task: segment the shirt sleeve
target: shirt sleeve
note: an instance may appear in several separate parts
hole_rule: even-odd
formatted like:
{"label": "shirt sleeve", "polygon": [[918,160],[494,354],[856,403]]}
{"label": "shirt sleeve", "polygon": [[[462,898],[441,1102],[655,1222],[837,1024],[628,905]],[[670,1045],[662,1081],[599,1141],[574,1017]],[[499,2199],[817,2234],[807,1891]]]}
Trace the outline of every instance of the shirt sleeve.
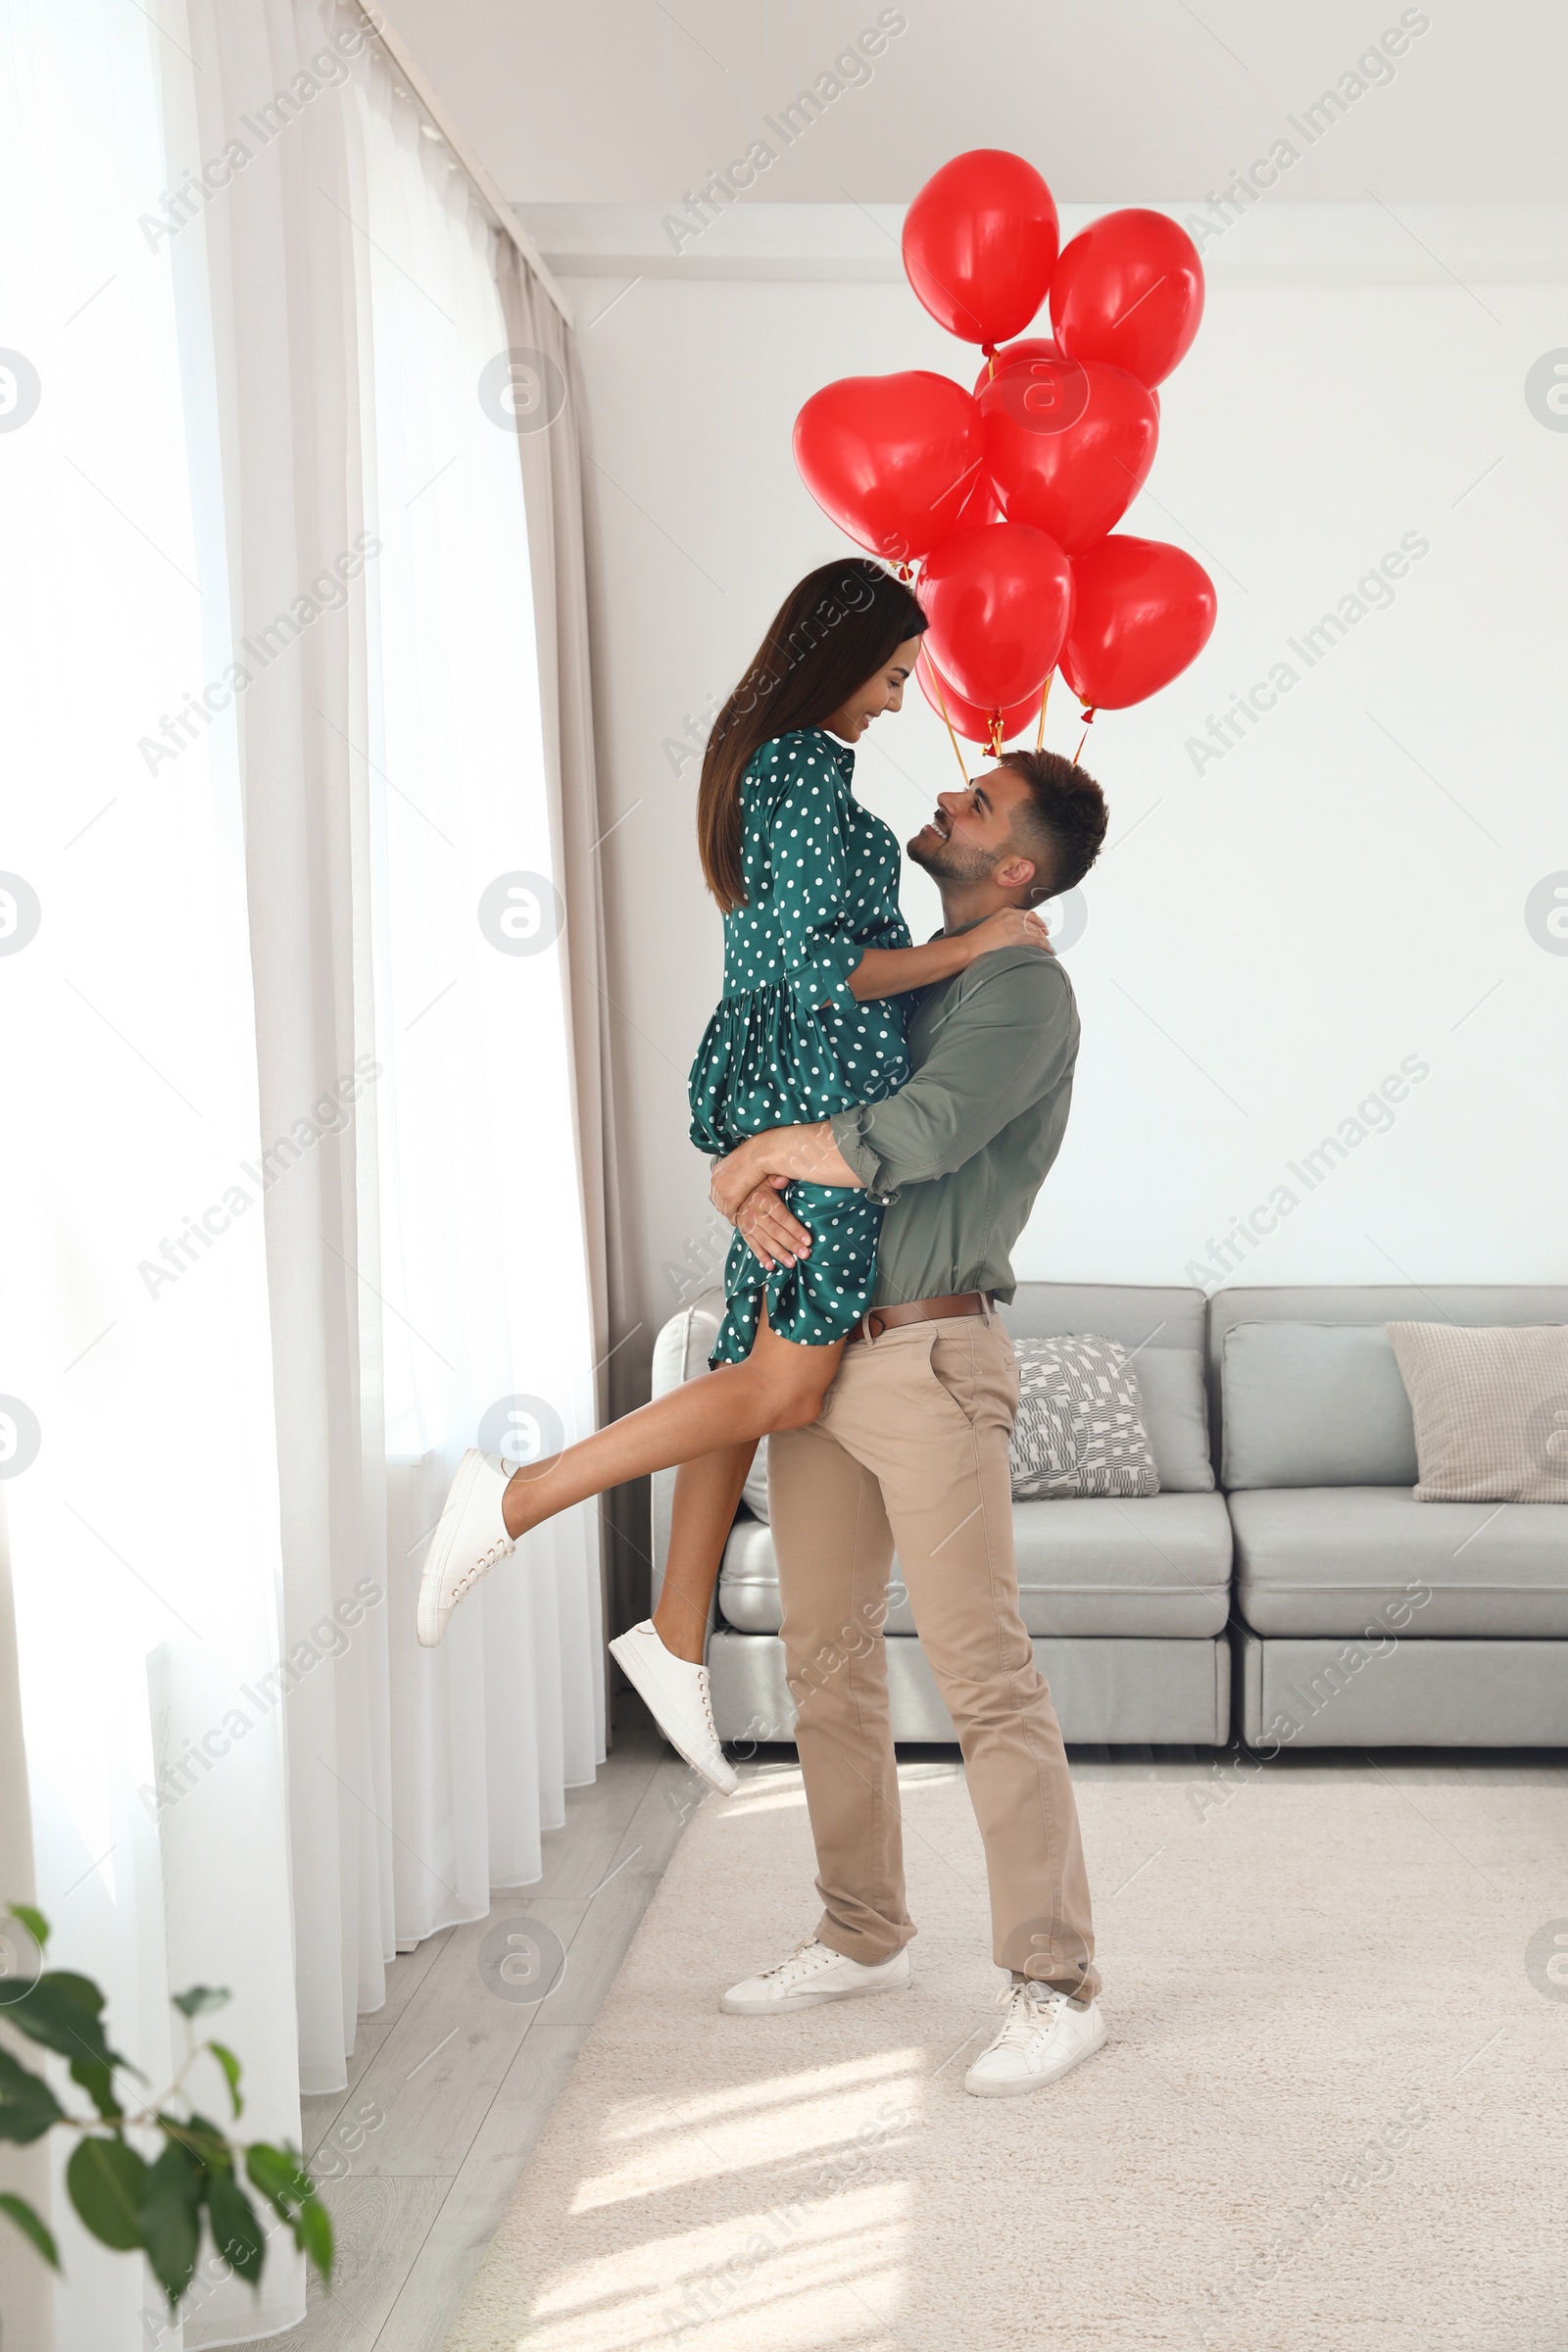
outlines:
{"label": "shirt sleeve", "polygon": [[804,1009],[836,1006],[853,1011],[857,1002],[846,984],[865,952],[850,935],[848,863],[841,802],[846,787],[829,752],[794,742],[788,750],[790,777],[768,819],[770,889],[781,957],[781,978],[789,983]]}
{"label": "shirt sleeve", "polygon": [[887,1101],[854,1106],[829,1121],[838,1149],[871,1200],[890,1204],[905,1187],[949,1175],[989,1144],[1000,1131],[1058,1082],[1076,1055],[1077,1025],[1070,985],[1054,956],[1024,949],[1011,958],[999,953],[981,958],[963,974],[956,1001],[937,1030],[927,1056],[905,1087]]}

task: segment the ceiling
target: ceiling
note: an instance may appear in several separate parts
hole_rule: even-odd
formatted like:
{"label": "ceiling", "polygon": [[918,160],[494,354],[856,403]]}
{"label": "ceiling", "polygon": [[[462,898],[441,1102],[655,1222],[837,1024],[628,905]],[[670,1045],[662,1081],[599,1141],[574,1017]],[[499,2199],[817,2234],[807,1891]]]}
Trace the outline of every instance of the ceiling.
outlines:
{"label": "ceiling", "polygon": [[[1284,139],[1297,158],[1281,171],[1273,201],[1559,203],[1568,192],[1561,107],[1568,80],[1568,11],[1556,0],[1083,0],[1073,8],[1057,0],[913,0],[890,9],[867,0],[393,0],[392,20],[500,186],[518,205],[675,204],[758,140],[774,151],[745,198],[748,203],[902,205],[941,162],[969,146],[1003,146],[1030,156],[1064,202],[1198,202]],[[781,113],[826,74],[842,85],[788,140],[777,130]],[[1339,96],[1315,121],[1306,113],[1328,90]]]}

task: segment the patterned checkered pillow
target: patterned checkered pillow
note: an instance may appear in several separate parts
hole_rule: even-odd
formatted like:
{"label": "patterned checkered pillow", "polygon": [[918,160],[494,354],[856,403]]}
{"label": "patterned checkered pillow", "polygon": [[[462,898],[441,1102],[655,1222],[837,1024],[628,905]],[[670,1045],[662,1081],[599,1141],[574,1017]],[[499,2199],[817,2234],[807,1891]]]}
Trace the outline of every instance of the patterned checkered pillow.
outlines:
{"label": "patterned checkered pillow", "polygon": [[1417,1501],[1568,1502],[1568,1326],[1462,1327],[1404,1320],[1386,1325],[1411,1403],[1418,1464]]}
{"label": "patterned checkered pillow", "polygon": [[1015,1341],[1020,1382],[1019,1404],[1011,1442],[1011,1483],[1014,1499],[1152,1495],[1159,1492],[1158,1473],[1144,1423],[1142,1396],[1126,1348],[1099,1335],[1070,1335],[1052,1339],[1027,1338]]}

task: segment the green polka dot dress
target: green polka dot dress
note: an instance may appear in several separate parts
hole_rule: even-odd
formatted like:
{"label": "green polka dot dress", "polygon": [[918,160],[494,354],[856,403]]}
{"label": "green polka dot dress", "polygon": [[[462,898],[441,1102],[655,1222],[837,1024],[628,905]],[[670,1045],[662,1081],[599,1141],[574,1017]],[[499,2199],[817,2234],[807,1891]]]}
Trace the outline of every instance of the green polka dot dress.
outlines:
{"label": "green polka dot dress", "polygon": [[[703,1038],[690,1075],[691,1138],[701,1151],[721,1156],[752,1134],[780,1125],[808,1123],[896,1092],[908,1078],[902,999],[858,1003],[846,983],[867,949],[906,949],[912,943],[899,906],[900,850],[892,830],[853,796],[854,752],[815,727],[773,738],[753,756],[742,782],[742,866],[747,903],[724,917],[724,996]],[[813,1238],[805,1262],[764,1272],[737,1231],[725,1264],[726,1311],[710,1363],[740,1362],[752,1351],[765,1298],[769,1327],[799,1345],[825,1345],[844,1337],[869,1308],[882,1211],[858,1189],[795,1182],[784,1201]]]}

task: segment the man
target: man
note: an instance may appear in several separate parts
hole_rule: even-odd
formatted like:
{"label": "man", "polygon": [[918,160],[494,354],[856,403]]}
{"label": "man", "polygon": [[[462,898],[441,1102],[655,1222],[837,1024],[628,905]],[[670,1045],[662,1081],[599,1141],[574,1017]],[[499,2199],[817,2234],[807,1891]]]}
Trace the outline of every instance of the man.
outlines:
{"label": "man", "polygon": [[[1046,2086],[1103,2044],[1087,1879],[1063,1739],[1018,1609],[1007,1449],[1018,1391],[1015,1353],[992,1302],[1014,1296],[1010,1252],[1063,1139],[1080,1030],[1071,986],[1055,956],[1025,946],[993,953],[917,999],[907,1034],[913,1074],[899,1094],[811,1126],[770,1130],[742,1146],[714,1169],[713,1198],[763,1256],[788,1257],[809,1242],[770,1187],[796,1177],[859,1188],[886,1203],[872,1308],[853,1335],[817,1421],[769,1439],[770,1508],[783,1606],[782,1632],[824,1911],[813,1940],[722,1996],[731,2014],[764,2015],[906,1986],[909,1975],[898,1785],[881,1632],[895,1548],[926,1657],[957,1731],[987,1859],[995,1958],[1013,1978],[1004,2026],[964,2078],[976,2095],[1010,2095]],[[1032,906],[1076,885],[1100,853],[1107,815],[1099,786],[1059,755],[1016,751],[940,808],[907,849],[939,885],[946,932],[963,931],[1007,905]]]}

